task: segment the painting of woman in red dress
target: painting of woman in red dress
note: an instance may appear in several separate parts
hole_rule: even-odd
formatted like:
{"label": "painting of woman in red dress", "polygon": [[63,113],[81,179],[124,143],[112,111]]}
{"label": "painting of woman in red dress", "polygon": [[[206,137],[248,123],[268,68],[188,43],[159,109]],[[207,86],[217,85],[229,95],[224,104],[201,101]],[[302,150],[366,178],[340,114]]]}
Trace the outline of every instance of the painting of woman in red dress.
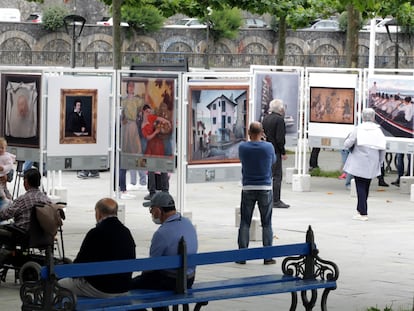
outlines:
{"label": "painting of woman in red dress", "polygon": [[141,127],[143,136],[147,141],[147,145],[144,154],[149,155],[158,155],[163,156],[165,155],[164,144],[163,140],[157,135],[164,131],[171,128],[171,122],[164,118],[153,114],[151,107],[149,105],[145,104],[142,111],[143,113],[143,119]]}

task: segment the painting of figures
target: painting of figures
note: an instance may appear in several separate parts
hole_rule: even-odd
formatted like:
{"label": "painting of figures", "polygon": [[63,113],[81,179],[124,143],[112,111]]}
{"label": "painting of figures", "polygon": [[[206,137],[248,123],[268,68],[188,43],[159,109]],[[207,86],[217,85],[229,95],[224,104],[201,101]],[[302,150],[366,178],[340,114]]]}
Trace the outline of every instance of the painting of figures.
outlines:
{"label": "painting of figures", "polygon": [[340,88],[318,87],[310,87],[310,122],[344,124],[354,124],[355,89],[351,88]]}
{"label": "painting of figures", "polygon": [[375,110],[377,123],[382,127],[383,131],[386,136],[396,137],[413,138],[414,136],[413,123],[413,110],[414,82],[412,77],[398,77],[389,75],[385,76],[378,75],[369,77],[368,84],[367,105]]}

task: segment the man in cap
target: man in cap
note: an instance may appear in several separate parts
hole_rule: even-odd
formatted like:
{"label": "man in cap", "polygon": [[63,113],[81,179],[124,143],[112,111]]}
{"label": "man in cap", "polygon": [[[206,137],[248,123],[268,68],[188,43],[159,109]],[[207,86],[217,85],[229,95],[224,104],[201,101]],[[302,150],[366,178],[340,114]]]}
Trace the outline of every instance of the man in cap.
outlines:
{"label": "man in cap", "polygon": [[[144,202],[142,206],[149,207],[153,222],[160,225],[160,226],[153,235],[150,248],[150,257],[177,255],[179,242],[182,236],[186,242],[188,254],[193,254],[197,252],[198,242],[196,230],[190,220],[176,211],[175,203],[173,198],[168,192],[158,192],[152,197],[150,201]],[[154,271],[145,271],[140,275],[132,279],[132,288],[137,289],[155,289],[174,290],[176,286],[177,270],[158,270]],[[190,288],[194,282],[195,274],[195,266],[189,266],[187,272],[187,287]],[[159,308],[155,308],[152,310],[161,311],[168,310],[168,307],[163,307]]]}

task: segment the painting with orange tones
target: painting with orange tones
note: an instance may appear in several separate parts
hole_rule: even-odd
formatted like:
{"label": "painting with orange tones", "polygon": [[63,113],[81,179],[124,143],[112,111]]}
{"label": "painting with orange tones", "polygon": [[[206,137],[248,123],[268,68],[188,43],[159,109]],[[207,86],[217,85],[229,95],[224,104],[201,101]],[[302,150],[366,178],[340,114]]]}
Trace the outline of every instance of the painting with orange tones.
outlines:
{"label": "painting with orange tones", "polygon": [[354,124],[355,98],[355,89],[351,88],[340,88],[318,87],[310,87],[310,122],[344,124]]}

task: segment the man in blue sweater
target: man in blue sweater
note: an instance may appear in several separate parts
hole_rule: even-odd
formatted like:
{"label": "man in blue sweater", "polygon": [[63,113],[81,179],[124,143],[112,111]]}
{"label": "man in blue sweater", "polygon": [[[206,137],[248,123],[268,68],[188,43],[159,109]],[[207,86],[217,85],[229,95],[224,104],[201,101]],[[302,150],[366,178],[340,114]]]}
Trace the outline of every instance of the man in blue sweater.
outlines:
{"label": "man in blue sweater", "polygon": [[[240,210],[241,218],[238,236],[238,244],[239,248],[247,248],[250,240],[249,234],[252,216],[257,201],[261,217],[263,246],[271,246],[273,241],[272,220],[272,207],[273,203],[272,186],[272,166],[276,159],[274,148],[272,144],[263,140],[264,131],[260,122],[252,122],[249,127],[248,133],[250,141],[241,143],[239,147],[239,156],[242,166],[242,185],[241,206]],[[264,264],[273,264],[277,261],[271,258],[264,260]],[[238,264],[245,264],[245,261],[239,261]]]}

